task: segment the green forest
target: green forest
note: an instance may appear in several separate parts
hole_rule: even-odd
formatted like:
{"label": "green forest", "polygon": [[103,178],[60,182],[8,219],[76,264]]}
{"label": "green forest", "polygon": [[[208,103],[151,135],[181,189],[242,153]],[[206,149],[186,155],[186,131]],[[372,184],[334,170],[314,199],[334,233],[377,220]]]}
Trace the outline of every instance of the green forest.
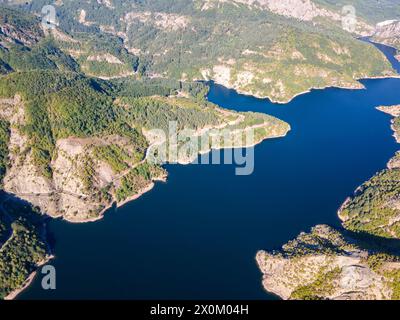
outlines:
{"label": "green forest", "polygon": [[21,287],[25,282],[28,276],[36,270],[38,264],[45,261],[48,250],[46,243],[46,239],[43,238],[43,227],[44,229],[43,219],[40,214],[29,206],[10,202],[7,202],[6,206],[7,214],[0,213],[0,237],[2,228],[12,233],[3,244],[0,248],[0,299],[4,298],[13,291]]}
{"label": "green forest", "polygon": [[[321,19],[316,22],[296,20],[273,14],[267,10],[252,9],[244,4],[219,3],[218,9],[201,10],[203,1],[180,0],[132,1],[114,0],[112,8],[94,1],[75,1],[67,0],[57,7],[60,28],[72,37],[73,41],[58,41],[62,48],[73,50],[83,71],[90,75],[109,77],[135,72],[137,77],[150,77],[193,80],[203,79],[205,69],[213,80],[219,77],[214,68],[222,65],[230,70],[229,85],[256,96],[269,97],[275,101],[286,102],[296,95],[313,87],[320,88],[328,86],[358,86],[356,79],[393,73],[391,66],[377,49],[356,39],[353,35],[342,30],[341,25]],[[368,0],[367,6],[358,5],[365,21],[374,24],[379,15],[372,9],[377,5]],[[92,52],[111,55],[120,60],[119,64],[100,61],[87,61]],[[31,12],[39,12],[43,5],[50,2],[45,0],[37,0],[22,8]],[[326,0],[319,0],[320,5],[338,11],[337,6]],[[85,23],[80,20],[81,12],[85,12]],[[387,16],[393,12],[387,9],[381,16]],[[248,80],[242,76],[252,74]]]}
{"label": "green forest", "polygon": [[386,170],[379,173],[360,187],[355,195],[340,214],[345,219],[344,226],[348,229],[357,232],[363,232],[387,238],[400,238],[400,222],[390,223],[398,214],[398,209],[395,207],[391,207],[390,203],[395,200],[400,192],[400,170],[396,169]]}

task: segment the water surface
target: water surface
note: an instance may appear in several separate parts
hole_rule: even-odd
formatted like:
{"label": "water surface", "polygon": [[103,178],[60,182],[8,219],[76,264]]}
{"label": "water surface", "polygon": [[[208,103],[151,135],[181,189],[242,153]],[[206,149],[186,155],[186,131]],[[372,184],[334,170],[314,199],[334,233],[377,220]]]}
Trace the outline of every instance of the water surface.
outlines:
{"label": "water surface", "polygon": [[[250,176],[235,176],[234,165],[166,166],[170,176],[167,184],[160,183],[151,192],[119,209],[110,210],[103,220],[95,223],[76,225],[59,220],[52,220],[49,227],[54,236],[56,259],[52,262],[57,271],[57,290],[49,292],[41,290],[39,277],[19,298],[28,299],[275,299],[261,287],[261,275],[255,263],[256,252],[260,249],[274,249],[316,224],[325,223],[334,226],[340,225],[336,213],[342,202],[363,182],[382,169],[398,148],[392,136],[389,116],[374,109],[379,105],[400,104],[400,80],[396,79],[364,80],[366,90],[352,90],[334,89],[316,90],[298,97],[286,105],[273,104],[268,101],[238,94],[234,91],[212,84],[208,99],[223,107],[243,111],[266,112],[290,123],[292,130],[286,138],[266,141],[255,148],[255,173]],[[394,54],[390,48],[382,48],[389,56]]]}

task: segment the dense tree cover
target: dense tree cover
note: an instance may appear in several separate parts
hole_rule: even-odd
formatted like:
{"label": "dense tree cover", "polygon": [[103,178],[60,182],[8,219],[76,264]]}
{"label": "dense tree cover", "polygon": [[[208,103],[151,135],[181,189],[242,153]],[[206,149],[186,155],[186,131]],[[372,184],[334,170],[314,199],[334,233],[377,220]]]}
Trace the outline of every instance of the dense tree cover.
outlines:
{"label": "dense tree cover", "polygon": [[396,221],[396,216],[397,218],[400,210],[396,206],[400,192],[400,169],[393,169],[391,170],[385,170],[379,173],[365,183],[357,190],[357,194],[348,202],[341,213],[341,216],[345,219],[344,226],[348,229],[357,232],[362,232],[388,238],[400,238],[400,222]]}
{"label": "dense tree cover", "polygon": [[121,97],[132,98],[151,96],[165,96],[176,95],[180,90],[186,93],[191,97],[199,101],[205,100],[209,88],[208,85],[202,82],[182,82],[171,79],[149,79],[143,78],[139,80],[135,79],[117,79],[108,81],[112,84],[113,95]]}
{"label": "dense tree cover", "polygon": [[196,129],[205,127],[207,125],[213,125],[218,124],[219,120],[214,109],[205,107],[201,108],[195,101],[182,99],[176,100],[172,98],[163,98],[159,97],[155,98],[149,97],[143,98],[122,98],[121,103],[126,106],[124,110],[127,119],[133,123],[148,129],[161,129],[165,132],[169,132],[169,125],[170,121],[176,121],[179,129],[187,128]]}
{"label": "dense tree cover", "polygon": [[80,172],[79,171],[79,176],[83,184],[84,190],[88,193],[90,193],[93,188],[93,179],[95,175],[95,165],[93,159],[88,155],[86,155],[83,160]]}
{"label": "dense tree cover", "polygon": [[56,45],[52,37],[45,37],[40,27],[39,21],[35,16],[24,14],[15,10],[11,10],[2,6],[0,13],[0,23],[5,26],[5,32],[0,34],[1,45],[0,46],[0,73],[4,74],[13,70],[20,71],[24,71],[36,69],[55,69],[75,71],[79,68],[75,61],[68,55],[61,51]]}
{"label": "dense tree cover", "polygon": [[9,124],[7,121],[0,119],[0,184],[1,186],[8,164],[8,152],[9,154],[8,146],[10,135],[9,128]]}
{"label": "dense tree cover", "polygon": [[12,222],[6,222],[4,213],[0,215],[3,224],[6,223],[11,227],[12,234],[5,243],[0,248],[0,300],[13,291],[21,287],[29,275],[36,270],[37,265],[46,258],[47,247],[43,238],[43,221],[41,216],[34,210],[30,207],[15,203],[9,203],[6,207],[8,217]]}
{"label": "dense tree cover", "polygon": [[0,248],[5,243],[9,236],[9,231],[10,227],[6,216],[3,212],[0,211]]}
{"label": "dense tree cover", "polygon": [[113,85],[114,94],[118,96],[125,97],[137,98],[138,97],[159,95],[162,96],[168,96],[176,93],[178,87],[175,81],[171,81],[168,83],[163,83],[160,81],[144,81],[132,79],[118,79],[110,81]]}
{"label": "dense tree cover", "polygon": [[119,187],[116,191],[117,202],[121,202],[131,197],[136,195],[144,189],[148,187],[153,180],[161,178],[165,175],[165,171],[161,167],[144,163],[133,169],[132,169],[130,173],[122,178],[121,183]]}

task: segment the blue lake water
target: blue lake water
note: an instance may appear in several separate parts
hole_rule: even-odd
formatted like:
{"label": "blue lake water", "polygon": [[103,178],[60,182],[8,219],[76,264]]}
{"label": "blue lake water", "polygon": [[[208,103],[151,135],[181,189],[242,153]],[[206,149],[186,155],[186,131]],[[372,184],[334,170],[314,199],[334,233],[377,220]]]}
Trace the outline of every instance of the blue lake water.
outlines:
{"label": "blue lake water", "polygon": [[[255,262],[256,252],[260,249],[274,249],[316,224],[323,223],[338,226],[337,210],[345,199],[362,183],[383,168],[398,149],[390,129],[390,116],[375,110],[378,105],[400,104],[400,79],[363,80],[367,90],[352,90],[334,89],[316,90],[298,97],[286,105],[273,104],[268,101],[238,94],[221,86],[212,84],[208,99],[223,107],[243,111],[266,112],[290,123],[292,130],[285,138],[266,141],[255,148],[255,173],[249,176],[235,176],[235,166],[215,165],[166,166],[169,173],[168,183],[158,183],[153,191],[117,210],[111,210],[101,222],[76,225],[58,220],[50,221],[49,228],[55,238],[56,259],[51,262],[57,269],[57,290],[48,292],[41,289],[39,276],[19,298],[28,299],[275,299],[261,287],[261,275]],[[390,58],[394,55],[392,48],[382,48]],[[392,61],[400,71],[399,64]]]}

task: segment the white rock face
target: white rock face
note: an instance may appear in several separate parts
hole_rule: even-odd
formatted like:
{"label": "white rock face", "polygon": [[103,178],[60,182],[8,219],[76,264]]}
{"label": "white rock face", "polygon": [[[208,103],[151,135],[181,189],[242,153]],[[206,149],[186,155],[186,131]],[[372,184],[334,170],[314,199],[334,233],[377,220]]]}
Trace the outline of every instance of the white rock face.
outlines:
{"label": "white rock face", "polygon": [[[316,4],[314,1],[310,0],[204,0],[201,9],[203,11],[218,8],[221,4],[229,3],[237,6],[240,5],[246,5],[250,8],[256,8],[269,11],[276,14],[289,18],[293,18],[302,21],[316,21],[315,19],[319,17],[327,18],[338,24],[340,24],[344,15],[342,12],[328,9]],[[374,28],[361,19],[355,19],[356,24],[354,33],[363,36],[370,36]]]}
{"label": "white rock face", "polygon": [[231,68],[227,66],[223,65],[217,65],[213,67],[213,78],[216,83],[229,87],[230,86],[231,76]]}
{"label": "white rock face", "polygon": [[377,24],[377,25],[375,33],[375,36],[386,38],[397,36],[398,38],[400,35],[400,21],[398,20],[389,20],[391,21],[387,21]]}
{"label": "white rock face", "polygon": [[113,9],[114,8],[112,2],[112,0],[97,0],[98,3],[107,7],[111,9]]}
{"label": "white rock face", "polygon": [[104,53],[106,54],[90,55],[87,59],[87,61],[108,62],[106,63],[113,64],[123,64],[123,62],[121,60],[114,56],[109,53]]}
{"label": "white rock face", "polygon": [[374,35],[372,37],[374,41],[382,43],[387,45],[396,47],[400,49],[400,21],[398,20],[389,20],[377,24]]}
{"label": "white rock face", "polygon": [[274,13],[281,15],[298,19],[304,21],[310,21],[319,16],[325,17],[329,17],[335,20],[340,20],[340,16],[338,14],[319,7],[309,0],[259,0],[260,4],[264,6]]}
{"label": "white rock face", "polygon": [[310,0],[206,0],[202,7],[202,11],[217,7],[219,3],[245,4],[250,7],[255,7],[271,11],[276,14],[304,21],[310,21],[319,16],[325,17],[329,17],[335,20],[340,20],[341,16],[337,13],[321,8]]}
{"label": "white rock face", "polygon": [[398,20],[387,20],[376,24],[377,29],[381,28],[385,28],[386,27],[394,24],[398,22]]}
{"label": "white rock face", "polygon": [[186,28],[190,22],[190,18],[182,15],[164,13],[162,12],[152,12],[148,11],[140,12],[134,11],[126,14],[124,18],[123,17],[124,22],[128,24],[128,28],[133,22],[150,23],[152,24],[161,30],[176,31]]}
{"label": "white rock face", "polygon": [[256,260],[263,275],[263,285],[266,290],[279,296],[283,299],[297,299],[296,293],[300,289],[304,288],[313,295],[324,299],[337,300],[386,300],[392,297],[391,279],[385,277],[385,271],[392,270],[400,270],[400,263],[384,262],[382,266],[382,273],[371,269],[367,262],[367,258],[369,254],[366,250],[360,249],[354,244],[346,239],[338,232],[327,226],[320,225],[315,227],[310,233],[303,233],[283,247],[281,252],[269,253],[262,251],[258,252]]}

